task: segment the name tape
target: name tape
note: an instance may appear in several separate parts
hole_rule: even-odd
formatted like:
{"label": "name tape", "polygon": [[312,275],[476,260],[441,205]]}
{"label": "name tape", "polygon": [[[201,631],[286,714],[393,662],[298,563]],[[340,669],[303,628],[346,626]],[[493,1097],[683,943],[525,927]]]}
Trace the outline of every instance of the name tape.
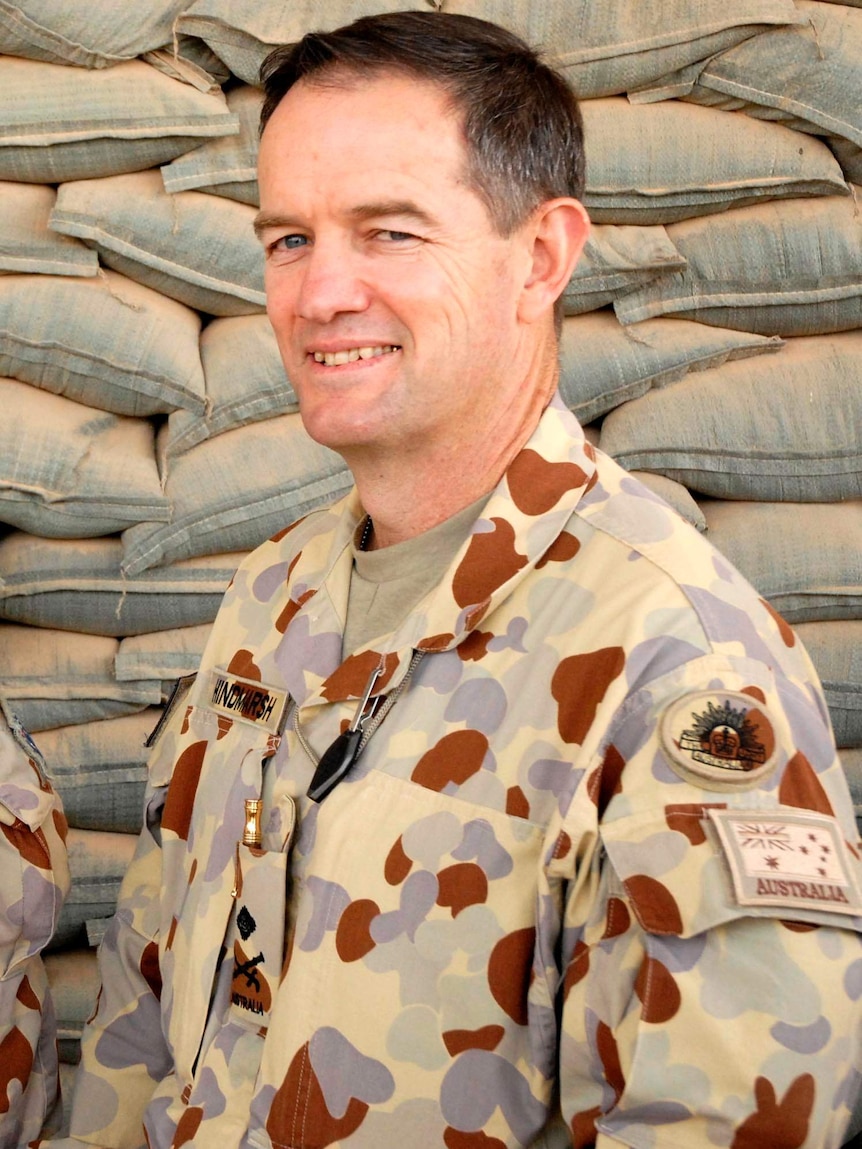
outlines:
{"label": "name tape", "polygon": [[288,700],[288,691],[231,675],[224,671],[217,670],[211,673],[209,691],[208,708],[220,714],[261,727],[272,733],[278,733]]}

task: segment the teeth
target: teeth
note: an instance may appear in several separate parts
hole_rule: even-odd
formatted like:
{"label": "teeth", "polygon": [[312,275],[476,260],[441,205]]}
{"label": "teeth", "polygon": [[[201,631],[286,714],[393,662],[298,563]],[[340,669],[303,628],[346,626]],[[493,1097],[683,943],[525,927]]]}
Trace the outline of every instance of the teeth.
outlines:
{"label": "teeth", "polygon": [[382,356],[398,349],[397,345],[380,345],[376,346],[366,346],[333,352],[325,352],[315,351],[312,356],[316,362],[331,366],[343,365],[349,362],[354,362],[360,359],[365,360]]}

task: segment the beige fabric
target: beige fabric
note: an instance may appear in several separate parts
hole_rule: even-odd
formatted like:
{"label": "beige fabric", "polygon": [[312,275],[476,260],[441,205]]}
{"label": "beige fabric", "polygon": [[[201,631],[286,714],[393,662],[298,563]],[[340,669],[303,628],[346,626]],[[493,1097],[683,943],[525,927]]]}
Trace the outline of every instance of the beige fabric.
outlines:
{"label": "beige fabric", "polygon": [[[488,496],[483,497],[423,534],[380,550],[361,551],[354,546],[354,567],[351,579],[343,644],[343,657],[381,635],[393,631],[425,594],[435,586],[469,533]],[[358,530],[360,537],[363,524]]]}

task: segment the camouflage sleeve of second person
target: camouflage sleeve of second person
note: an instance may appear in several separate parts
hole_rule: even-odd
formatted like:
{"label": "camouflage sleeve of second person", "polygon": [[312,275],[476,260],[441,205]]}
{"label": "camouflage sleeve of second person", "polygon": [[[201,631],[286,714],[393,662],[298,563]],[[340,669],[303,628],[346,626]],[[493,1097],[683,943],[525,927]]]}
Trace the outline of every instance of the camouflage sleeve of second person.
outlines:
{"label": "camouflage sleeve of second person", "polygon": [[40,954],[52,936],[70,884],[65,845],[66,823],[59,798],[50,785],[42,756],[6,702],[0,698],[0,1149],[11,1149],[34,1142],[59,1105],[58,1068],[55,1019],[46,975]]}

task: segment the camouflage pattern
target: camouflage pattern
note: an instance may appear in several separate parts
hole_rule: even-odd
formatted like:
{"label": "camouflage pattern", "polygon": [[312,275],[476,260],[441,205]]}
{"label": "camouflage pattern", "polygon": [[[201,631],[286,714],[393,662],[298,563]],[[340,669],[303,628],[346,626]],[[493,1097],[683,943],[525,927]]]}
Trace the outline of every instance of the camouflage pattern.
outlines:
{"label": "camouflage pattern", "polygon": [[[172,709],[151,758],[146,827],[100,954],[104,990],[85,1039],[70,1131],[92,1145],[135,1146],[167,1147],[500,1149],[532,1145],[777,1149],[838,1147],[859,1087],[862,977],[856,826],[814,673],[793,632],[695,531],[590,444],[557,399],[492,495],[445,577],[396,632],[342,660],[341,639],[360,506],[355,493],[334,509],[315,513],[252,553],[234,577],[191,692]],[[784,840],[813,837],[844,857],[844,886],[824,863],[823,883],[757,878],[754,905],[732,881],[732,849],[755,827],[765,866]],[[395,699],[346,778],[318,805],[305,796],[317,759],[347,726],[372,672],[381,669],[373,694]],[[270,889],[285,935],[255,934],[260,888]],[[240,849],[247,799],[264,799],[262,843]],[[726,769],[722,746],[737,739],[752,761]],[[258,952],[282,973],[267,979]]]}
{"label": "camouflage pattern", "polygon": [[51,938],[70,883],[65,844],[67,826],[61,804],[46,777],[45,762],[11,710],[0,699],[0,1149],[14,1149],[34,1143],[60,1101],[55,1018],[41,952]]}

